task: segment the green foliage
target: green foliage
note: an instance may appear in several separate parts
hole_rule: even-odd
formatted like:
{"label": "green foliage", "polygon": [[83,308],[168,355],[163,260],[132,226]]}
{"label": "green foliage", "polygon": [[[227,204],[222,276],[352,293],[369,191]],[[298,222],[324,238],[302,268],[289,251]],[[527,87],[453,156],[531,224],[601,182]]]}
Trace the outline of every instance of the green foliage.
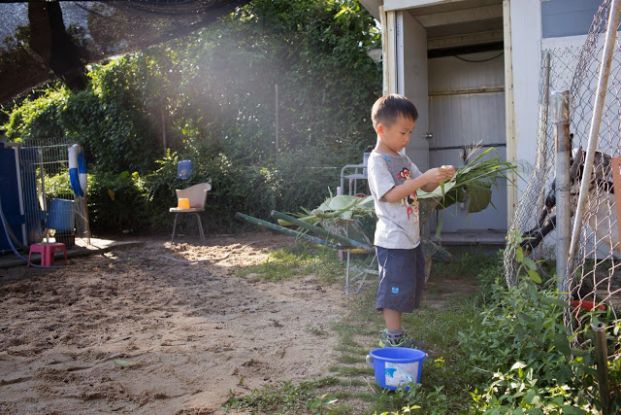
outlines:
{"label": "green foliage", "polygon": [[149,226],[150,214],[150,205],[147,201],[143,181],[137,172],[132,173],[124,172],[119,174],[100,172],[96,172],[92,175],[93,181],[89,182],[88,193],[89,211],[93,232],[109,233],[111,229],[127,233],[141,231]]}
{"label": "green foliage", "polygon": [[480,301],[483,305],[492,304],[497,295],[497,290],[505,284],[503,261],[503,252],[499,250],[494,257],[487,257],[489,262],[478,272],[476,277],[479,282],[479,297]]}
{"label": "green foliage", "polygon": [[[560,383],[554,384],[543,382],[536,377],[534,369],[521,362],[516,362],[507,373],[495,373],[492,382],[484,392],[475,391],[472,395],[475,408],[472,413],[488,415],[503,415],[509,413],[519,415],[535,414],[540,415],[575,415],[600,414],[600,410],[591,402],[586,390]],[[587,391],[593,393],[592,387]]]}
{"label": "green foliage", "polygon": [[374,406],[381,408],[381,412],[375,411],[373,415],[403,415],[411,413],[425,415],[447,415],[449,412],[449,407],[447,401],[447,397],[441,385],[434,388],[424,388],[419,384],[412,384],[408,390],[405,386],[398,388],[395,392],[381,391]]}
{"label": "green foliage", "polygon": [[[33,138],[62,137],[84,145],[90,169],[104,175],[93,182],[126,183],[126,191],[145,193],[132,196],[132,206],[146,198],[154,208],[147,211],[122,208],[106,199],[106,192],[97,190],[91,205],[98,210],[92,227],[118,233],[122,223],[137,223],[132,228],[158,228],[170,221],[163,220],[168,208],[175,204],[174,189],[210,179],[213,186],[208,205],[208,226],[229,231],[234,227],[233,216],[236,210],[265,218],[271,210],[297,211],[301,207],[318,205],[338,182],[339,166],[349,162],[358,162],[363,148],[373,142],[374,136],[368,115],[370,106],[381,91],[381,69],[366,54],[368,49],[379,45],[379,32],[372,17],[355,1],[314,0],[310,1],[254,0],[223,20],[189,35],[145,50],[93,65],[89,69],[89,86],[85,91],[72,92],[59,84],[52,84],[8,108],[7,122],[1,127],[10,141],[25,141]],[[197,169],[189,182],[177,181],[175,163],[178,158],[192,158]],[[125,172],[137,171],[145,179],[144,186],[130,186]],[[275,130],[275,87],[277,83],[279,130]],[[115,213],[105,209],[121,208],[118,221],[111,220]],[[164,136],[169,152],[164,151]]]}
{"label": "green foliage", "polygon": [[[144,179],[149,199],[153,206],[153,224],[162,223],[161,218],[169,213],[167,208],[176,204],[175,189],[182,188],[201,182],[211,182],[213,190],[208,195],[206,210],[209,220],[206,225],[229,230],[240,225],[232,220],[235,212],[245,212],[258,217],[269,217],[271,210],[287,211],[297,210],[301,207],[320,203],[328,192],[329,187],[336,188],[339,173],[333,168],[318,169],[312,165],[322,165],[329,156],[319,150],[303,149],[274,160],[267,161],[261,166],[246,165],[241,160],[232,158],[223,152],[212,154],[192,154],[185,156],[170,152],[164,158],[157,161],[157,169]],[[176,179],[178,159],[189,158],[193,161],[194,168],[192,177],[187,181]]]}
{"label": "green foliage", "polygon": [[[322,141],[333,148],[345,142],[369,144],[373,137],[369,116],[370,105],[381,92],[381,69],[365,54],[368,48],[379,46],[379,33],[372,18],[357,1],[255,0],[239,10],[237,17],[237,37],[243,33],[245,41],[240,45],[259,53],[267,53],[265,67],[257,66],[254,70],[261,70],[262,78],[269,80],[268,85],[279,84],[282,106],[282,136],[286,149],[301,145],[314,145]],[[286,67],[286,76],[282,76]]]}
{"label": "green foliage", "polygon": [[14,107],[4,128],[6,136],[11,140],[27,142],[34,137],[39,140],[54,137],[66,137],[70,140],[84,145],[88,159],[97,168],[104,171],[119,173],[126,170],[150,170],[157,153],[152,126],[151,116],[145,111],[143,86],[148,67],[143,55],[127,55],[103,65],[96,66],[89,74],[92,80],[90,88],[84,91],[72,92],[58,84],[50,86],[37,96],[25,99],[21,104]]}
{"label": "green foliage", "polygon": [[3,127],[6,135],[10,140],[24,142],[31,138],[43,138],[63,136],[63,130],[58,121],[63,107],[65,107],[67,99],[70,95],[70,91],[59,84],[55,84],[44,90],[37,96],[27,98],[19,105],[15,105],[9,115],[8,121]]}
{"label": "green foliage", "polygon": [[[62,171],[55,175],[47,176],[45,178],[44,184],[48,197],[60,197],[64,195],[72,195],[72,191],[69,178],[69,174],[67,170]],[[88,180],[88,184],[92,183],[92,180]],[[92,178],[92,176],[89,176],[88,179]]]}
{"label": "green foliage", "polygon": [[[547,289],[539,275],[537,265],[518,251],[519,273],[526,274],[518,286],[507,288],[501,278],[496,278],[489,289],[484,290],[486,309],[481,313],[482,319],[460,334],[460,345],[466,354],[472,368],[471,372],[481,386],[472,392],[473,403],[470,413],[475,414],[596,414],[599,410],[592,397],[595,389],[595,371],[591,348],[572,349],[572,338],[567,331],[564,321],[565,304],[555,290]],[[491,282],[493,277],[492,273],[481,277]]]}
{"label": "green foliage", "polygon": [[152,76],[151,61],[142,54],[125,56],[101,65],[95,65],[89,74],[91,85],[89,90],[74,94],[69,101],[64,121],[66,136],[84,143],[87,153],[98,169],[118,173],[124,171],[139,171],[143,173],[151,170],[157,155],[162,153],[157,134],[156,114],[153,114],[147,104],[153,99],[146,87],[148,81]]}
{"label": "green foliage", "polygon": [[588,355],[570,349],[569,336],[563,323],[563,305],[556,292],[548,290],[540,290],[531,283],[523,283],[517,287],[506,289],[500,286],[496,287],[496,299],[482,313],[482,321],[460,336],[461,347],[467,351],[471,365],[485,373],[492,373],[498,371],[508,371],[516,361],[527,362],[540,381],[552,383],[557,382],[565,383],[573,380],[576,374],[571,367],[572,358],[584,355],[584,359],[589,359]]}

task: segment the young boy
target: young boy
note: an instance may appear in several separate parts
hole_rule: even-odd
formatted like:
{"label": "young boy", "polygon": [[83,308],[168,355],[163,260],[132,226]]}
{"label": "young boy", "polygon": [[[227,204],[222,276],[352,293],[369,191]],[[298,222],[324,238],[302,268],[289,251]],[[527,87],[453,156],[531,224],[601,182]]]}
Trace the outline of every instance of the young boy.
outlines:
{"label": "young boy", "polygon": [[375,211],[378,218],[374,241],[376,248],[380,279],[376,297],[376,308],[382,311],[386,327],[381,336],[380,343],[381,347],[415,347],[414,341],[406,336],[401,328],[401,314],[411,312],[419,306],[424,284],[424,258],[420,244],[419,209],[416,192],[420,188],[426,191],[432,191],[442,182],[452,177],[456,173],[453,166],[434,168],[422,173],[404,152],[418,117],[418,113],[413,103],[403,96],[392,94],[378,98],[372,108],[372,122],[377,135],[377,143],[368,160],[368,177],[370,189],[375,203]]}

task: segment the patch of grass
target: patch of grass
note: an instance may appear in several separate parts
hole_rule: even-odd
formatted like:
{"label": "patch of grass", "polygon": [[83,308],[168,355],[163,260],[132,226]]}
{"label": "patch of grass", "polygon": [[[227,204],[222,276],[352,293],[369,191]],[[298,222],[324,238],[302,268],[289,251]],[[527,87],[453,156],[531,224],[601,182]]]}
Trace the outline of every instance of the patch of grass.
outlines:
{"label": "patch of grass", "polygon": [[291,246],[276,250],[272,252],[264,263],[242,268],[237,271],[238,276],[243,277],[253,274],[257,274],[260,278],[271,281],[278,281],[299,276],[314,274],[323,281],[328,282],[335,282],[340,279],[343,274],[343,264],[339,261],[335,251],[327,248],[313,246],[299,242]]}
{"label": "patch of grass", "polygon": [[326,377],[318,380],[302,382],[298,384],[287,382],[279,386],[269,386],[262,389],[253,390],[250,394],[242,397],[231,396],[224,405],[224,409],[248,409],[254,414],[322,414],[345,414],[346,407],[337,406],[338,401],[328,393],[321,394],[320,390],[337,384],[338,380],[333,377]]}
{"label": "patch of grass", "polygon": [[[420,415],[448,415],[468,413],[471,400],[470,393],[479,380],[472,378],[472,368],[468,367],[468,358],[459,346],[458,333],[479,319],[480,296],[472,294],[473,282],[478,282],[485,292],[485,285],[497,277],[500,271],[498,255],[467,251],[453,253],[453,262],[434,262],[432,269],[433,289],[426,292],[422,308],[411,314],[404,315],[402,325],[409,335],[424,343],[429,356],[424,363],[422,384],[409,389],[392,392],[382,390],[374,384],[373,370],[365,365],[365,357],[370,350],[376,347],[378,336],[383,327],[382,315],[374,309],[374,290],[370,289],[350,298],[348,314],[339,322],[330,326],[329,331],[338,335],[336,364],[329,368],[330,377],[296,385],[286,383],[277,388],[269,387],[240,398],[231,398],[227,403],[228,407],[244,408],[255,414],[312,414],[343,415],[378,414],[388,411],[398,411],[407,406],[414,408],[411,412]],[[333,251],[305,247],[302,251],[298,245],[275,252],[267,263],[242,270],[243,274],[258,273],[263,278],[275,280],[300,275],[333,273],[332,279],[342,278],[343,268]],[[309,326],[308,330],[319,337],[327,334],[323,327]]]}
{"label": "patch of grass", "polygon": [[362,359],[360,354],[351,355],[347,354],[342,354],[344,355],[339,356],[337,360],[339,364],[340,363],[347,364],[351,364],[364,363],[364,359],[363,358]]}
{"label": "patch of grass", "polygon": [[361,355],[367,352],[367,347],[365,347],[360,345],[342,344],[341,344],[337,346],[336,345],[335,350],[344,354],[350,354]]}
{"label": "patch of grass", "polygon": [[[360,379],[354,379],[348,378],[346,379],[340,379],[339,384],[339,385],[344,386],[356,387],[368,385],[368,382],[364,380]],[[338,397],[338,392],[337,395]]]}
{"label": "patch of grass", "polygon": [[328,331],[326,331],[323,327],[319,326],[312,326],[310,325],[306,327],[307,331],[312,334],[319,337],[325,337],[329,335]]}
{"label": "patch of grass", "polygon": [[452,260],[446,261],[434,260],[432,266],[432,278],[440,278],[445,277],[454,278],[458,278],[466,280],[476,280],[477,276],[484,270],[498,263],[498,257],[495,251],[484,252],[479,250],[474,250],[470,248],[452,248],[450,251],[452,255]]}
{"label": "patch of grass", "polygon": [[406,407],[410,407],[416,409],[415,414],[436,415],[461,414],[465,412],[451,410],[447,403],[448,397],[441,387],[426,387],[420,384],[415,384],[408,390],[404,388],[400,388],[395,391],[391,391],[379,390],[376,394],[376,398],[372,410],[372,414],[389,412],[392,413],[409,413],[401,410]]}
{"label": "patch of grass", "polygon": [[[472,287],[472,282],[479,281],[479,274],[485,270],[490,276],[498,272],[498,256],[467,252],[454,256],[454,262],[434,264],[431,277],[438,289],[426,291],[422,308],[411,314],[404,314],[403,327],[412,337],[423,342],[429,355],[424,364],[422,384],[408,391],[387,392],[374,385],[373,372],[360,364],[370,349],[376,347],[377,337],[383,326],[382,316],[374,310],[374,290],[368,290],[351,302],[351,313],[333,328],[339,337],[337,364],[330,370],[334,375],[355,382],[355,387],[341,387],[348,392],[339,398],[358,402],[357,410],[352,414],[378,414],[388,411],[397,411],[406,406],[420,407],[412,412],[422,415],[450,415],[467,413],[471,400],[470,393],[478,380],[471,378],[472,371],[464,351],[459,348],[458,333],[479,318],[478,309],[480,302],[477,295],[460,295],[459,287]],[[456,296],[445,297],[446,293]]]}
{"label": "patch of grass", "polygon": [[447,407],[450,414],[464,413],[465,409],[463,405],[470,400],[469,392],[474,384],[471,378],[471,369],[468,365],[468,360],[458,343],[458,333],[478,318],[476,305],[468,300],[463,300],[459,303],[442,310],[421,309],[417,314],[407,316],[404,320],[403,325],[411,335],[425,344],[429,355],[424,364],[423,384],[422,389],[423,393],[432,393],[434,387],[441,386],[447,396]]}
{"label": "patch of grass", "polygon": [[340,376],[353,377],[371,375],[373,375],[373,370],[369,367],[365,367],[359,368],[361,367],[339,366],[333,366],[328,369],[330,372]]}

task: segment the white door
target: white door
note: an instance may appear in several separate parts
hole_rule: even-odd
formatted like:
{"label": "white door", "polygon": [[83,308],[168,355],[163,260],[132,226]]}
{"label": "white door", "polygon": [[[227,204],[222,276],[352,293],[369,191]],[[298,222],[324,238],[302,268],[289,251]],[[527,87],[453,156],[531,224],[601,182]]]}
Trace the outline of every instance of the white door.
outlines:
{"label": "white door", "polygon": [[429,127],[428,123],[429,111],[428,105],[427,70],[428,61],[427,56],[427,36],[426,31],[409,13],[402,11],[390,11],[383,14],[384,36],[383,48],[384,54],[384,93],[397,93],[407,97],[416,105],[419,115],[412,137],[406,151],[421,170],[426,170],[429,165],[428,143],[425,137]]}
{"label": "white door", "polygon": [[[484,148],[495,147],[494,153],[502,159],[506,159],[505,99],[504,88],[504,59],[502,51],[491,51],[455,56],[430,58],[428,62],[429,84],[429,130],[431,134],[429,141],[429,162],[431,167],[447,164],[463,166],[464,147],[473,144],[480,144]],[[439,212],[437,220],[441,223],[442,232],[479,231],[492,231],[507,232],[507,190],[506,181],[501,181],[492,190],[492,205],[479,213],[467,213],[463,204],[456,204]]]}
{"label": "white door", "polygon": [[398,44],[397,51],[398,73],[398,93],[406,96],[414,103],[417,108],[419,115],[413,134],[406,150],[408,154],[421,170],[425,172],[429,167],[429,145],[426,137],[429,127],[428,83],[427,32],[423,26],[407,12],[400,11],[397,16],[397,26]]}

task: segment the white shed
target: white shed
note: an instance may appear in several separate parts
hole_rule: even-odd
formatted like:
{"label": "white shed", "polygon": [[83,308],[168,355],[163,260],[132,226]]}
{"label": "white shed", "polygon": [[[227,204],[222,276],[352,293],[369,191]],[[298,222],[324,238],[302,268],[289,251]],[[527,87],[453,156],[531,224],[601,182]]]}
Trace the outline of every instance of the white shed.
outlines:
{"label": "white shed", "polygon": [[[524,173],[534,163],[537,133],[540,66],[542,48],[562,42],[580,46],[601,0],[360,0],[380,23],[383,30],[384,93],[400,93],[411,99],[419,109],[420,117],[413,137],[407,151],[422,169],[443,164],[461,165],[464,147],[474,143],[495,147],[500,156],[518,164]],[[502,242],[524,184],[518,182],[516,186],[504,183],[498,185],[493,194],[492,206],[479,213],[467,215],[459,205],[442,211],[444,242]]]}

